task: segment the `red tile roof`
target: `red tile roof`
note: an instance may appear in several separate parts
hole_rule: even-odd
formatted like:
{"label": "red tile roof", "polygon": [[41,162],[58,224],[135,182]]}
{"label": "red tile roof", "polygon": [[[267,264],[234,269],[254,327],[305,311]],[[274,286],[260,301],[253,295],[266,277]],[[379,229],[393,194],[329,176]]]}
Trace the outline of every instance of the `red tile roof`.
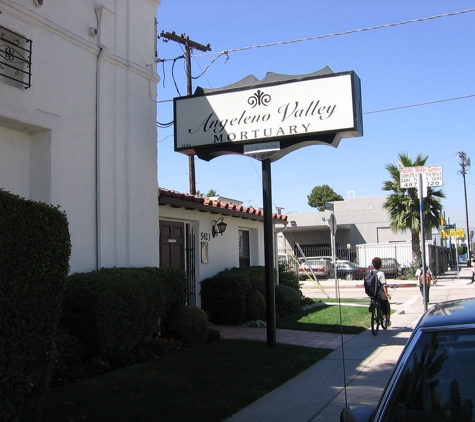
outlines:
{"label": "red tile roof", "polygon": [[[263,220],[264,210],[259,208],[247,207],[229,202],[225,202],[179,192],[162,188],[159,188],[159,204],[164,205],[169,205],[173,207],[184,207],[187,209],[193,209],[204,211],[208,211],[212,213],[219,213],[224,215],[228,215],[262,221]],[[275,213],[272,213],[272,219],[276,222],[287,222],[287,215]]]}

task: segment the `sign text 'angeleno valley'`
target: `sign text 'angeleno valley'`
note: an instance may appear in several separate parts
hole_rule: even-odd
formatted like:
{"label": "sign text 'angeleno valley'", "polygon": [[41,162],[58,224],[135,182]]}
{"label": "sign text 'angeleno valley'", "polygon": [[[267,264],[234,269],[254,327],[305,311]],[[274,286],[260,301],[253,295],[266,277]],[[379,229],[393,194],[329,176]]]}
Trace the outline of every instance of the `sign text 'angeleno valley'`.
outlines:
{"label": "sign text 'angeleno valley'", "polygon": [[[296,134],[308,133],[315,130],[311,125],[317,125],[318,120],[323,121],[330,119],[338,109],[338,104],[324,104],[319,100],[313,100],[303,105],[297,101],[289,102],[276,108],[274,113],[266,110],[259,113],[252,109],[245,109],[236,116],[228,118],[219,119],[214,112],[209,113],[201,123],[197,126],[188,130],[188,134],[195,134],[201,132],[212,137],[211,143],[240,141],[289,135]],[[254,126],[260,122],[260,127],[248,129],[247,126]]]}

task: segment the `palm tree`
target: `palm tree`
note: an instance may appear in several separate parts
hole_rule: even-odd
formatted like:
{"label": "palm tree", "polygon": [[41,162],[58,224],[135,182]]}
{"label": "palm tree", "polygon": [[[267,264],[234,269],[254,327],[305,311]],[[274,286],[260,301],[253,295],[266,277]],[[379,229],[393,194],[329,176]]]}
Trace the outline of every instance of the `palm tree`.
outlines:
{"label": "palm tree", "polygon": [[[399,153],[397,165],[389,164],[385,166],[390,175],[391,179],[383,182],[383,190],[393,192],[382,206],[388,211],[390,219],[390,227],[395,232],[409,230],[411,231],[412,254],[413,265],[419,265],[421,261],[420,234],[421,229],[419,196],[417,188],[400,188],[400,167],[410,167],[425,166],[429,156],[424,156],[420,153],[413,162],[412,158],[406,153]],[[424,219],[424,224],[426,232],[430,232],[432,228],[439,228],[442,212],[442,206],[440,199],[445,197],[444,193],[439,189],[434,189],[428,186],[427,191],[427,196],[423,199]]]}

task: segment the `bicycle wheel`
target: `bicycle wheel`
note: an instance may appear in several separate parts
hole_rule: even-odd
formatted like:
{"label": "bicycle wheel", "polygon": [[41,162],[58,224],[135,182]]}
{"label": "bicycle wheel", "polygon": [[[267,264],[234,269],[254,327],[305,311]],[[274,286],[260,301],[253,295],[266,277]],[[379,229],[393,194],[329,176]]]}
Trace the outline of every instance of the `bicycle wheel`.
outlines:
{"label": "bicycle wheel", "polygon": [[372,333],[375,337],[378,334],[380,321],[379,318],[379,311],[380,313],[379,304],[375,301],[374,300],[371,315],[371,327]]}

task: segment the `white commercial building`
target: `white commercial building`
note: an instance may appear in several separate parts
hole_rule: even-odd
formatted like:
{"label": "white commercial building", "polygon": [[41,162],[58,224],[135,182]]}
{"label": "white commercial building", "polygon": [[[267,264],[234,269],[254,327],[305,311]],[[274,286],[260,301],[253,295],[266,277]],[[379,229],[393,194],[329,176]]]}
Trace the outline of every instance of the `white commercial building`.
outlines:
{"label": "white commercial building", "polygon": [[[354,253],[355,246],[359,244],[376,243],[389,243],[406,242],[411,240],[411,234],[409,230],[395,233],[390,229],[390,221],[388,212],[383,208],[383,204],[387,200],[388,196],[375,196],[371,197],[356,197],[343,201],[333,201],[335,219],[337,224],[335,236],[336,256],[347,259],[356,258],[349,255]],[[288,214],[289,223],[286,230],[279,235],[278,249],[280,253],[295,253],[299,256],[296,244],[300,245],[306,255],[318,250],[325,251],[327,253],[318,253],[318,255],[330,255],[331,234],[328,224],[331,211]]]}

